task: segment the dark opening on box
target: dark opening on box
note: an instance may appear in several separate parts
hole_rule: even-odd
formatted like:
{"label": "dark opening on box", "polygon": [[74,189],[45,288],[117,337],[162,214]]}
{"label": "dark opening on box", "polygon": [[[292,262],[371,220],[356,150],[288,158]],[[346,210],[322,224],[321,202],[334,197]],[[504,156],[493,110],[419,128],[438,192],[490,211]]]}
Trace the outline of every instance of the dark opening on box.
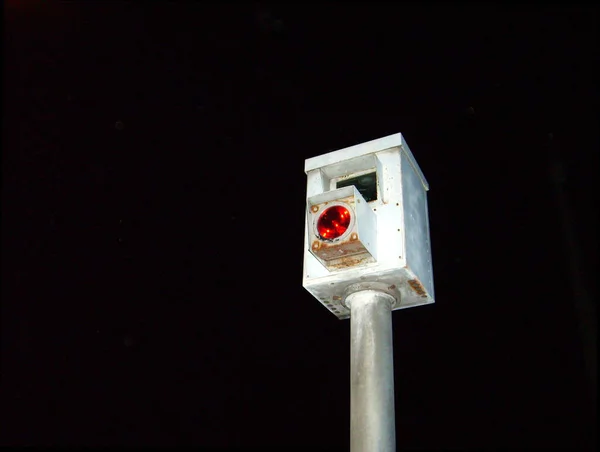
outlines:
{"label": "dark opening on box", "polygon": [[342,180],[336,182],[336,188],[341,188],[354,185],[368,203],[369,202],[377,199],[377,178],[376,171],[373,172]]}

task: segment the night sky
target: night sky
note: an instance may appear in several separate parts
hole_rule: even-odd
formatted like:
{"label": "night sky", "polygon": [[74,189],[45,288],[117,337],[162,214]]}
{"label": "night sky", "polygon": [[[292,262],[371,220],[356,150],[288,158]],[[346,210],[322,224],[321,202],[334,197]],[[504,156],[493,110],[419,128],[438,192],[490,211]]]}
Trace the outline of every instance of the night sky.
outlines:
{"label": "night sky", "polygon": [[[597,10],[590,6],[516,7],[429,4],[419,8],[399,3],[274,5],[242,3],[219,7],[190,2],[41,2],[12,0],[3,6],[2,227],[1,445],[194,446],[203,450],[349,450],[349,320],[339,321],[301,286],[307,158],[401,132],[430,184],[428,195],[436,304],[393,312],[397,449],[435,449],[556,447],[591,448],[596,431],[575,300],[595,299],[598,140],[597,91],[592,69],[597,57]],[[570,227],[576,240],[566,246]]]}

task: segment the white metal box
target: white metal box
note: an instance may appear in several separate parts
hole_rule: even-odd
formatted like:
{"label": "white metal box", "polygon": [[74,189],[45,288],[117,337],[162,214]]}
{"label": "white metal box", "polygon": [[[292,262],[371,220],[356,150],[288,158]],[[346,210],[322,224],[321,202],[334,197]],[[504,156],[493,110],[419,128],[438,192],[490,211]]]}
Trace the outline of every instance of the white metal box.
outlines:
{"label": "white metal box", "polygon": [[[361,289],[377,289],[392,294],[396,300],[393,310],[434,303],[434,295],[427,201],[428,184],[401,133],[389,136],[307,159],[305,163],[307,178],[307,202],[305,220],[303,286],[328,309],[340,319],[348,318],[351,314],[343,301],[348,294]],[[348,207],[356,220],[335,243],[321,238],[315,228],[315,221],[324,209],[337,203]],[[337,259],[332,250],[341,255]],[[353,245],[357,240],[360,246]]]}

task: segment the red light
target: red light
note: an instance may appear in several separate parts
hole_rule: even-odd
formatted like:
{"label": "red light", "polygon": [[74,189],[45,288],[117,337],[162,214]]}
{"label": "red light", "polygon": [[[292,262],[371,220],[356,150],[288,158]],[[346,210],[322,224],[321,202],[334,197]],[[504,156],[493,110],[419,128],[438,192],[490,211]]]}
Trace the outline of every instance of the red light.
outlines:
{"label": "red light", "polygon": [[349,226],[351,217],[348,209],[342,206],[334,206],[325,210],[320,216],[317,223],[317,229],[321,238],[326,239],[334,239],[344,234]]}

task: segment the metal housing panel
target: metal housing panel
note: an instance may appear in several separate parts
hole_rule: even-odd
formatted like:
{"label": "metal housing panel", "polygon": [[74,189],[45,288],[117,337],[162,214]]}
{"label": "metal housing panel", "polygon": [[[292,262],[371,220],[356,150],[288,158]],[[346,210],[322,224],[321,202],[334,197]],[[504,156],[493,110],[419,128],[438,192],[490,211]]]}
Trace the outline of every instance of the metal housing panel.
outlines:
{"label": "metal housing panel", "polygon": [[406,152],[401,152],[401,168],[403,184],[402,197],[403,202],[405,239],[406,241],[407,267],[415,275],[415,279],[410,286],[425,299],[428,293],[433,299],[433,281],[427,205],[426,193],[420,177]]}
{"label": "metal housing panel", "polygon": [[[376,228],[371,228],[376,246],[373,254],[377,261],[330,271],[311,254],[308,230],[313,226],[310,211],[306,209],[306,223],[303,286],[329,310],[340,319],[349,318],[350,312],[343,303],[348,291],[375,288],[393,295],[397,301],[392,310],[434,303],[433,282],[426,193],[428,189],[428,184],[401,134],[397,134],[308,159],[305,166],[308,177],[307,190],[307,206],[310,198],[330,200],[339,196],[333,192],[350,188],[336,189],[336,181],[346,179],[371,170],[376,171],[377,183],[377,199],[360,205],[376,217]],[[366,230],[360,232],[361,236],[367,234]]]}
{"label": "metal housing panel", "polygon": [[[308,217],[308,227],[306,228],[309,239],[309,250],[329,271],[344,271],[350,267],[361,265],[375,261],[377,249],[377,231],[376,216],[358,190],[353,185],[319,194],[309,198],[307,203]],[[316,229],[316,223],[318,219],[325,210],[336,205],[342,205],[350,211],[350,224],[343,235],[333,240],[325,240],[320,238]]]}

